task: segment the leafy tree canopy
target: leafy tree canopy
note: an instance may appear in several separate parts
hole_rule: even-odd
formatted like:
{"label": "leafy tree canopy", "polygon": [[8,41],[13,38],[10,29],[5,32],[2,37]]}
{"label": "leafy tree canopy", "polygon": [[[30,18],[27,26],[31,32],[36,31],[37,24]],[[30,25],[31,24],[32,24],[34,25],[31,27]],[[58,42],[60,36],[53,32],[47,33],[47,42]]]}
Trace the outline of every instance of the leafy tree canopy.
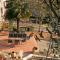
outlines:
{"label": "leafy tree canopy", "polygon": [[20,0],[8,0],[7,4],[6,8],[7,7],[5,18],[9,20],[16,19],[24,18],[29,17],[30,17],[30,14],[29,7],[28,3],[25,3]]}

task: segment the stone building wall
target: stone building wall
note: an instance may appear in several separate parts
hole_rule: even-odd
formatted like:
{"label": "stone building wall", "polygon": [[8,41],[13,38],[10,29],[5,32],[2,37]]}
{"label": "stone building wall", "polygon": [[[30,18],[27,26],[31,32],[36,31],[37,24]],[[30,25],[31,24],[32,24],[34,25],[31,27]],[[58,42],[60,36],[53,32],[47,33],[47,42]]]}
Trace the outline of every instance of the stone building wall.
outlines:
{"label": "stone building wall", "polygon": [[0,0],[0,30],[1,28],[4,20],[4,16],[6,9],[5,8],[6,0]]}

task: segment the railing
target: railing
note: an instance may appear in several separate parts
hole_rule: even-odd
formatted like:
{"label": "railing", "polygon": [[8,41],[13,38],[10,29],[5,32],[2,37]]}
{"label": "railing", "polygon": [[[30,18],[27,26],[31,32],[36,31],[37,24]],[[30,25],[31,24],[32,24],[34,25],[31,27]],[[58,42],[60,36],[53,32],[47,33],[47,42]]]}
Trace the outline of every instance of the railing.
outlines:
{"label": "railing", "polygon": [[21,33],[11,32],[9,33],[9,37],[21,38],[26,38],[26,34],[25,33]]}
{"label": "railing", "polygon": [[9,35],[9,39],[12,40],[21,40],[22,41],[29,40],[30,36],[26,36],[28,35],[26,34],[22,32],[23,33],[19,32],[20,33],[14,32],[10,32]]}

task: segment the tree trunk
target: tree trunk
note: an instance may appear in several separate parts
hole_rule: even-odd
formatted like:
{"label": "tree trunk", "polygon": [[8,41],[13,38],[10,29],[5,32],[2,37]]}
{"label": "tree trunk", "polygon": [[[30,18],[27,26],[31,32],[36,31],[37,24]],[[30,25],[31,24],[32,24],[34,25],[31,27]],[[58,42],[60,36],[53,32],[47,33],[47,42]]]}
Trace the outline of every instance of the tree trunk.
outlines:
{"label": "tree trunk", "polygon": [[9,22],[9,31],[12,31],[13,29],[13,23],[11,19]]}
{"label": "tree trunk", "polygon": [[44,1],[51,10],[57,19],[59,20],[59,16],[55,9],[54,8],[52,4],[53,2],[50,1],[52,0],[49,0],[49,5],[48,2],[45,0]]}
{"label": "tree trunk", "polygon": [[17,19],[17,32],[19,32],[19,19]]}

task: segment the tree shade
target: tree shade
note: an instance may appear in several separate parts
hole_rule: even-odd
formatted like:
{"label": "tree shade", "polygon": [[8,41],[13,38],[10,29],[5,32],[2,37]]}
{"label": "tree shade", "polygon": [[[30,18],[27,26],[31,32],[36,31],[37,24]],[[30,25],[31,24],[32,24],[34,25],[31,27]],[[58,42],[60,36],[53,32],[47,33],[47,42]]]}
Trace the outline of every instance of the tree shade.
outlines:
{"label": "tree shade", "polygon": [[20,0],[8,0],[7,4],[6,8],[7,6],[6,15],[5,13],[5,18],[9,20],[9,21],[13,20],[11,21],[16,20],[17,20],[17,30],[19,30],[19,22],[20,18],[27,18],[28,17],[29,19],[30,15],[29,7],[28,3],[24,3]]}

